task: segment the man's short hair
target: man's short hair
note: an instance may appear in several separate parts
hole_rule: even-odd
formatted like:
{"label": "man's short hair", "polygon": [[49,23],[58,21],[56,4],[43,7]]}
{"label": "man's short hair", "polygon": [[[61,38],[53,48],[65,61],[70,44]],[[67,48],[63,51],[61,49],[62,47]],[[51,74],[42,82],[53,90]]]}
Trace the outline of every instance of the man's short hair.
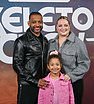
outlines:
{"label": "man's short hair", "polygon": [[29,21],[32,15],[38,15],[42,16],[41,13],[37,12],[31,12],[29,16]]}

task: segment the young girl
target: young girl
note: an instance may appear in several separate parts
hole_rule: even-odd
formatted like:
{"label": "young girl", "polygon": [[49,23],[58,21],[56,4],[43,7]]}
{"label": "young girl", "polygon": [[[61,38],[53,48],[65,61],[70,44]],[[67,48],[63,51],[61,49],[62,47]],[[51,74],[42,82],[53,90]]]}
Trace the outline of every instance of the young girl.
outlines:
{"label": "young girl", "polygon": [[48,77],[43,78],[47,81],[49,81],[49,85],[43,89],[40,88],[39,91],[38,100],[38,104],[74,104],[74,97],[73,92],[72,85],[70,80],[66,81],[64,79],[64,73],[63,75],[60,71],[62,68],[62,60],[60,54],[58,52],[54,51],[55,52],[51,52],[48,58],[48,61],[47,66],[50,72],[47,76]]}

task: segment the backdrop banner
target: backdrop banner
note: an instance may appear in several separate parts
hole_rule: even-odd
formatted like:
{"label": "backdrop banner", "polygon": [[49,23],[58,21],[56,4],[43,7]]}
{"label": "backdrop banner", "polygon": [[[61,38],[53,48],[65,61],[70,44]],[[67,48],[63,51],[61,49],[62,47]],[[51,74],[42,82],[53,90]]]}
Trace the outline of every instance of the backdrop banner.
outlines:
{"label": "backdrop banner", "polygon": [[94,85],[94,69],[93,71],[94,65],[94,0],[48,0],[2,0],[0,3],[0,104],[16,104],[17,94],[17,83],[16,74],[13,69],[12,66],[12,65],[13,45],[16,38],[20,36],[25,32],[28,27],[27,23],[28,21],[30,12],[38,11],[39,12],[43,15],[43,29],[42,33],[48,38],[48,40],[55,37],[57,34],[55,31],[55,23],[58,17],[62,15],[63,16],[68,16],[71,22],[71,27],[74,33],[83,41],[84,41],[87,47],[89,54],[89,56],[91,60],[91,64],[90,69],[87,73],[84,78],[84,89],[83,104],[93,104],[94,102],[94,97],[93,99],[94,93],[94,89],[93,91]]}

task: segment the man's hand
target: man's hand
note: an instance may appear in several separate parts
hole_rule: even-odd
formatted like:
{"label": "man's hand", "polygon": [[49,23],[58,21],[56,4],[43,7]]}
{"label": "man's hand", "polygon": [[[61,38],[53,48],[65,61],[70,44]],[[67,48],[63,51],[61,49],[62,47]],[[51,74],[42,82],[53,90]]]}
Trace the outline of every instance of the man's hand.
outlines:
{"label": "man's hand", "polygon": [[39,87],[43,89],[44,89],[49,85],[49,81],[47,81],[43,79],[39,79],[38,86]]}

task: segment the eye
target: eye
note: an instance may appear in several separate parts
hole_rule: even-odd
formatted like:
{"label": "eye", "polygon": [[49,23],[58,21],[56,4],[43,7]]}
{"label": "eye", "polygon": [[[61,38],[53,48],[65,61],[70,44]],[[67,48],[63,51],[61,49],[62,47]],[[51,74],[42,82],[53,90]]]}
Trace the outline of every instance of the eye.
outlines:
{"label": "eye", "polygon": [[37,22],[35,21],[31,21],[31,23],[35,24]]}
{"label": "eye", "polygon": [[68,24],[64,24],[65,28],[66,27],[70,26]]}
{"label": "eye", "polygon": [[38,21],[38,23],[42,24],[44,22],[42,21]]}
{"label": "eye", "polygon": [[62,27],[62,25],[58,25],[58,27]]}
{"label": "eye", "polygon": [[59,66],[61,64],[57,63],[56,65]]}
{"label": "eye", "polygon": [[50,66],[54,66],[53,62],[51,65],[50,63]]}

